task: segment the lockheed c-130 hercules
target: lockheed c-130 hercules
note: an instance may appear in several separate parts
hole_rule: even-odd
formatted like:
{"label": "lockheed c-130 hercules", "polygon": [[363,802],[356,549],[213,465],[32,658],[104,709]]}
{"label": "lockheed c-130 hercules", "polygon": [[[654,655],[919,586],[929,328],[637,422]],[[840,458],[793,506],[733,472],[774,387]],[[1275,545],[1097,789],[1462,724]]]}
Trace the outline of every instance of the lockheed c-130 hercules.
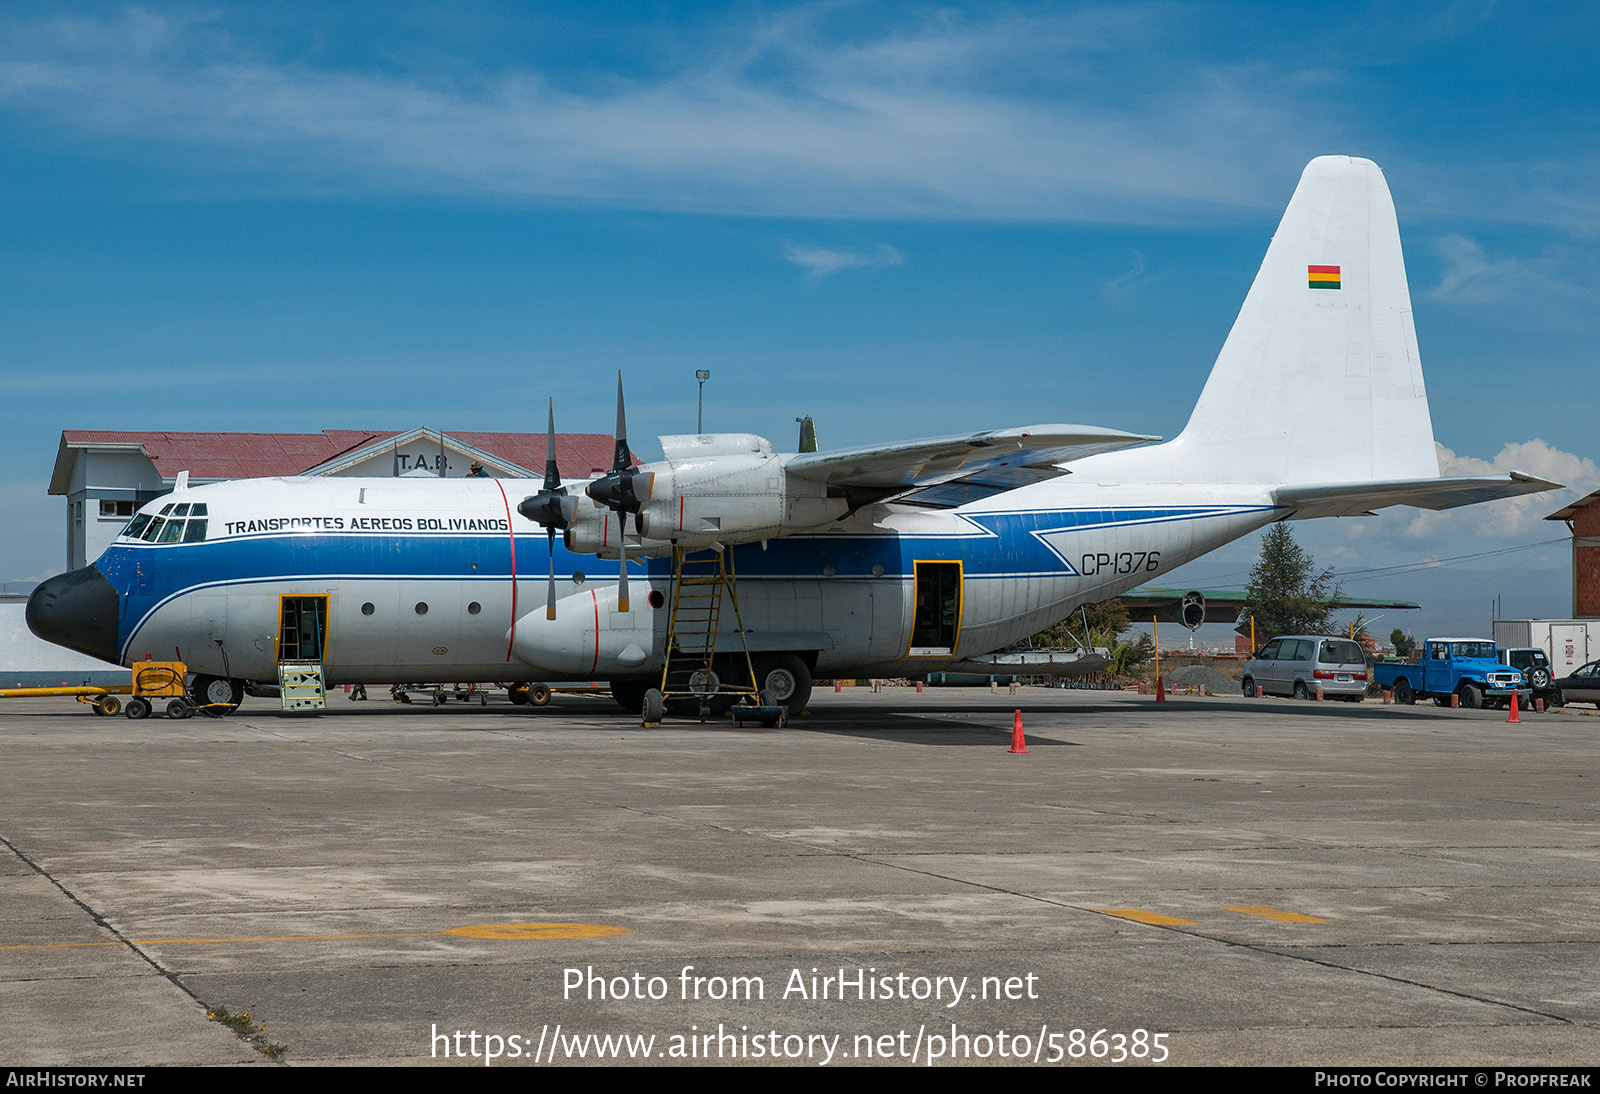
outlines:
{"label": "lockheed c-130 hercules", "polygon": [[[1320,157],[1306,169],[1185,429],[1171,441],[1092,426],[1040,425],[835,451],[776,454],[766,440],[746,433],[662,437],[663,460],[636,465],[627,445],[619,377],[615,464],[599,479],[562,482],[552,454],[541,490],[521,498],[512,479],[279,478],[187,486],[145,505],[95,564],[45,581],[30,598],[26,618],[39,637],[123,665],[176,652],[191,668],[200,702],[236,706],[246,684],[274,682],[283,661],[318,661],[327,682],[604,680],[632,710],[674,691],[668,659],[717,644],[691,685],[702,696],[742,681],[793,711],[806,703],[813,676],[917,676],[974,661],[1276,520],[1361,514],[1394,504],[1443,509],[1557,487],[1526,475],[1440,478],[1394,207],[1381,170],[1367,159]],[[697,559],[737,572],[737,612],[682,613]],[[594,559],[620,560],[613,575],[595,572]]]}

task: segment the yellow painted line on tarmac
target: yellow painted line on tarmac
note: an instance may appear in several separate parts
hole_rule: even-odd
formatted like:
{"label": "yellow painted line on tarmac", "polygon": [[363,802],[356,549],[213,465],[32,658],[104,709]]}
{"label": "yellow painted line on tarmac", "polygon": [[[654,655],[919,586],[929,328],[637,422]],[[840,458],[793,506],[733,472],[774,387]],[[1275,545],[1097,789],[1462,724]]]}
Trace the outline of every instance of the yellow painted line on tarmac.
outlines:
{"label": "yellow painted line on tarmac", "polygon": [[1264,906],[1224,906],[1222,909],[1242,914],[1287,923],[1327,923],[1331,920]]}
{"label": "yellow painted line on tarmac", "polygon": [[1194,921],[1190,921],[1140,909],[1126,908],[1093,909],[1100,914],[1126,919],[1150,925],[1199,925]]}
{"label": "yellow painted line on tarmac", "polygon": [[458,927],[445,930],[444,934],[470,938],[504,940],[555,940],[609,937],[631,932],[630,928],[606,925],[575,923],[508,923]]}
{"label": "yellow painted line on tarmac", "polygon": [[608,937],[631,932],[631,928],[608,925],[569,923],[504,923],[463,926],[437,931],[301,936],[267,936],[145,939],[125,943],[121,941],[104,941],[69,943],[3,945],[0,951],[117,946],[127,944],[144,945],[206,944],[227,943],[350,940],[451,936],[479,939],[514,941],[527,940],[559,940]]}

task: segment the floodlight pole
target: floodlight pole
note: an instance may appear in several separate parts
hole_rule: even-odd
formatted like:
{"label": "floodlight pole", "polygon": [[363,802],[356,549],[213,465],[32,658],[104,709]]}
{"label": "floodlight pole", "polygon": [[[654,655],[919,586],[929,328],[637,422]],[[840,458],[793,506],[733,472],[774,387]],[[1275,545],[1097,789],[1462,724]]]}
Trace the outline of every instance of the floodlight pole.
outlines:
{"label": "floodlight pole", "polygon": [[704,384],[710,377],[710,370],[698,369],[695,374],[699,387],[697,418],[697,434],[703,434],[703,398]]}

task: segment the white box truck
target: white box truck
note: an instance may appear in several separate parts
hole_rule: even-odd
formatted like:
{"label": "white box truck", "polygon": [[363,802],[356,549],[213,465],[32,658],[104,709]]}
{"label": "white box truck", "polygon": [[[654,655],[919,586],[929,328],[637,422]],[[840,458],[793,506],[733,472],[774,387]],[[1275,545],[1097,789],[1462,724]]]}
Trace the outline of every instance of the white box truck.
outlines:
{"label": "white box truck", "polygon": [[1537,619],[1533,620],[1493,620],[1493,639],[1499,648],[1532,647],[1543,649],[1551,661],[1552,675],[1556,678],[1568,676],[1577,668],[1593,660],[1600,659],[1600,619]]}

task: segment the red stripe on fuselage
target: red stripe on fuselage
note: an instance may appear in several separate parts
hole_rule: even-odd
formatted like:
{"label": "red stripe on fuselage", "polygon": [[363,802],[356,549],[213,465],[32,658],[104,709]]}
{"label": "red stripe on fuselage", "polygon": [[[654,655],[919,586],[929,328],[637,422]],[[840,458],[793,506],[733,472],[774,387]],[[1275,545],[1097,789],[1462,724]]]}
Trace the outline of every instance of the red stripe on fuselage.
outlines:
{"label": "red stripe on fuselage", "polygon": [[507,515],[508,536],[510,543],[511,595],[511,621],[506,658],[507,662],[511,661],[517,615],[517,590],[515,568],[515,550],[514,531],[508,497],[498,479],[495,479],[496,484],[500,491]]}
{"label": "red stripe on fuselage", "polygon": [[597,593],[591,589],[591,596],[594,608],[595,631],[594,648],[594,659],[591,668],[591,674],[595,673],[598,663],[600,629]]}

